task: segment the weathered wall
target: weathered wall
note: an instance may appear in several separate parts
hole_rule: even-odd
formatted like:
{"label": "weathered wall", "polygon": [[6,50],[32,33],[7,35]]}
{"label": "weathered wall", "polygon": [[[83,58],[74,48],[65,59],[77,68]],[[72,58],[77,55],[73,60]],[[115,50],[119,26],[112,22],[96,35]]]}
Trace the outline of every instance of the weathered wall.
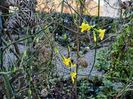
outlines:
{"label": "weathered wall", "polygon": [[[119,17],[120,15],[120,9],[119,0],[100,0],[100,16],[112,17],[116,18],[114,17]],[[61,1],[63,0],[37,0],[38,3],[37,6],[36,10],[42,12],[47,11],[45,12],[50,12],[54,11],[55,12],[61,12]],[[85,5],[86,9],[84,14],[96,16],[98,15],[98,0],[86,0],[86,1]],[[65,3],[63,12],[66,13],[76,13],[66,4]],[[76,0],[68,0],[68,3],[76,10],[78,6],[78,2],[77,4]],[[130,1],[128,0],[121,0],[122,2],[126,1]]]}
{"label": "weathered wall", "polygon": [[102,15],[104,16],[111,17],[119,17],[120,16],[119,9],[119,5],[118,0],[106,0],[105,4],[104,2],[103,11],[104,11]]}
{"label": "weathered wall", "polygon": [[[46,11],[47,12],[53,12],[51,11],[56,12],[61,12],[61,1],[63,0],[37,0],[37,6],[36,10],[42,12]],[[98,6],[97,2],[96,2],[93,0],[86,0],[85,5],[86,9],[84,10],[84,14],[97,15],[98,13]],[[76,1],[77,0],[69,0],[68,3],[70,5],[64,4],[63,14],[64,13],[76,13],[72,10],[74,9],[75,10],[78,10],[76,9],[80,6],[79,5]],[[100,13],[102,16],[102,5],[101,7]],[[68,6],[71,5],[71,7]]]}

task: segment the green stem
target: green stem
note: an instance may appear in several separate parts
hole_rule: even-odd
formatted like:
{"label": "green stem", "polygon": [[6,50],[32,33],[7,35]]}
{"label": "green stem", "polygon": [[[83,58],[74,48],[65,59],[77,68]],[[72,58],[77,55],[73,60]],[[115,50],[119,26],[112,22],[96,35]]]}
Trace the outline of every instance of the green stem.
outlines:
{"label": "green stem", "polygon": [[[78,33],[80,33],[80,29],[78,28],[76,36],[77,50],[77,62],[80,56],[79,54],[80,48],[80,39],[79,38],[80,34]],[[81,3],[81,0],[80,1],[80,9],[79,16],[80,14],[79,21],[79,27],[82,22],[83,11],[85,2],[85,0],[83,0]],[[78,75],[76,75],[76,77],[74,87],[75,91],[74,89],[75,93],[75,99],[78,99],[77,84],[77,81]],[[79,66],[77,63],[76,70],[76,74],[79,74],[78,73]]]}
{"label": "green stem", "polygon": [[5,88],[6,92],[7,99],[11,99],[12,95],[13,95],[13,91],[10,83],[8,75],[3,75]]}
{"label": "green stem", "polygon": [[97,41],[96,43],[94,53],[94,58],[93,65],[92,66],[88,77],[90,77],[91,73],[92,72],[95,65],[96,59],[96,55],[97,51],[96,47],[97,45]]}
{"label": "green stem", "polygon": [[2,20],[2,16],[0,14],[0,67],[2,70],[3,64],[3,49],[2,36],[3,32],[2,34],[3,27]]}

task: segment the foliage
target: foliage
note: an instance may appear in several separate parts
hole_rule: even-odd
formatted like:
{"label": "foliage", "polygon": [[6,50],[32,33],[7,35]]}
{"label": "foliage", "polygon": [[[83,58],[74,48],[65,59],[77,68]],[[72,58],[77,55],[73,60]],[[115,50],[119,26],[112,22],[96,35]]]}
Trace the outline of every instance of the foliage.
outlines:
{"label": "foliage", "polygon": [[[3,21],[4,24],[0,33],[0,59],[1,63],[0,64],[0,98],[15,99],[19,98],[26,99],[42,99],[46,98],[51,99],[62,99],[66,98],[75,99],[98,99],[123,98],[128,99],[132,98],[133,76],[133,38],[132,15],[126,18],[117,18],[115,19],[111,18],[99,17],[99,10],[98,11],[98,16],[96,17],[88,15],[83,15],[85,8],[85,0],[79,0],[75,3],[80,7],[76,9],[75,14],[64,14],[63,12],[64,4],[68,5],[72,11],[72,6],[67,3],[66,0],[62,0],[60,4],[62,5],[61,13],[44,13],[34,12],[35,2],[30,6],[31,1],[26,0],[21,2],[15,2],[19,8],[18,12],[12,13],[8,16],[7,23]],[[91,63],[93,63],[91,67],[87,59],[85,57],[86,53],[91,50],[94,52]],[[15,56],[13,61],[11,56],[8,66],[5,58],[7,54]],[[89,73],[82,75],[80,70],[85,71],[89,68]],[[101,75],[97,74],[97,70],[92,76],[93,71],[95,68],[100,71]],[[99,0],[98,9],[100,10],[100,0]],[[22,46],[25,48],[22,49],[18,46]],[[24,7],[25,3],[29,6]],[[63,72],[57,70],[60,68]],[[31,7],[34,9],[29,9]],[[106,44],[106,47],[103,45]]]}
{"label": "foliage", "polygon": [[[99,70],[104,70],[105,72],[104,76],[102,76],[106,79],[102,82],[110,85],[104,85],[101,90],[106,96],[109,96],[109,94],[114,96],[118,93],[118,97],[127,97],[131,98],[131,97],[128,93],[124,92],[128,89],[124,88],[126,87],[122,88],[123,85],[127,86],[131,83],[132,83],[133,72],[132,69],[133,69],[132,64],[133,64],[132,61],[133,56],[132,53],[133,53],[132,46],[132,33],[133,29],[131,25],[132,24],[126,24],[128,25],[124,26],[123,27],[119,32],[119,33],[112,44],[110,50],[104,49],[100,52],[99,52],[98,56],[97,60],[98,59],[96,66]],[[121,92],[119,91],[123,89],[123,92]],[[108,93],[108,91],[106,90],[108,90],[112,91]],[[116,85],[118,86],[114,86],[114,82]],[[133,91],[128,91],[131,92]]]}
{"label": "foliage", "polygon": [[103,48],[99,49],[99,52],[97,54],[97,59],[96,66],[95,67],[100,71],[107,72],[109,70],[110,66],[110,60],[106,57],[108,57],[109,49],[107,48]]}

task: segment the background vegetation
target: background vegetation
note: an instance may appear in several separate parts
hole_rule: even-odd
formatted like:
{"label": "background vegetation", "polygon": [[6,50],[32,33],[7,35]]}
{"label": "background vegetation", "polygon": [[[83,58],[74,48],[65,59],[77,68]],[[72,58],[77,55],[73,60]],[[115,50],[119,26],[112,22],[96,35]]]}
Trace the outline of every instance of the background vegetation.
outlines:
{"label": "background vegetation", "polygon": [[[124,11],[119,18],[100,17],[100,0],[98,0],[98,16],[84,15],[85,7],[85,0],[75,0],[78,5],[78,9],[74,10],[72,6],[65,0],[61,0],[61,12],[59,13],[52,11],[50,13],[46,12],[39,12],[35,11],[36,1],[34,0],[13,1],[7,0],[7,2],[3,0],[4,1],[0,1],[0,9],[2,13],[0,15],[0,82],[0,99],[132,99],[133,95],[133,28],[133,22],[132,5],[128,6]],[[80,27],[82,23],[86,23],[94,27],[89,30],[82,33]],[[91,62],[93,66],[89,66],[88,59],[84,57],[90,50],[94,52]],[[69,14],[63,13],[64,5],[68,5],[75,13],[73,14]],[[98,35],[97,29],[105,29],[105,35],[103,40],[100,39]],[[66,60],[64,63],[64,59],[69,59],[67,58],[71,58],[69,65],[72,65],[69,67],[66,66]],[[89,68],[89,72],[85,75],[80,71],[86,69]],[[14,10],[9,10],[9,5],[15,6]],[[94,37],[94,33],[96,33],[96,43]],[[97,72],[93,74],[93,70],[97,70]],[[76,74],[71,75],[72,71]],[[70,68],[73,64],[74,68]],[[132,4],[132,0],[130,1]],[[63,70],[62,72],[59,70]]]}

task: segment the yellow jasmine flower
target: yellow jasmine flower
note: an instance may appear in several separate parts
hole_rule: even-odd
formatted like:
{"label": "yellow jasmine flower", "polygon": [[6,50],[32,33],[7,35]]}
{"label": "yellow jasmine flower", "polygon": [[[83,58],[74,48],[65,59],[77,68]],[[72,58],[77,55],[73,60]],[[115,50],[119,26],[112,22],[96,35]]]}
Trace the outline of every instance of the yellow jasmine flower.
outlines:
{"label": "yellow jasmine flower", "polygon": [[103,29],[104,30],[100,29],[98,30],[100,39],[103,40],[105,33],[105,31],[107,30]]}
{"label": "yellow jasmine flower", "polygon": [[93,27],[91,26],[90,25],[83,22],[80,27],[81,28],[81,32],[87,31],[88,29],[88,31]]}
{"label": "yellow jasmine flower", "polygon": [[71,67],[76,67],[76,64],[72,63],[70,56],[69,58],[67,58],[63,56],[62,60],[63,64],[64,64],[68,67],[73,68]]}
{"label": "yellow jasmine flower", "polygon": [[95,43],[97,40],[95,32],[93,32],[93,37]]}
{"label": "yellow jasmine flower", "polygon": [[74,84],[76,76],[77,75],[76,72],[70,72],[71,79],[73,84]]}
{"label": "yellow jasmine flower", "polygon": [[68,66],[70,65],[71,61],[70,57],[68,58],[67,58],[63,56],[63,60],[62,60],[65,65]]}
{"label": "yellow jasmine flower", "polygon": [[71,61],[71,67],[76,67],[76,64],[73,64]]}

